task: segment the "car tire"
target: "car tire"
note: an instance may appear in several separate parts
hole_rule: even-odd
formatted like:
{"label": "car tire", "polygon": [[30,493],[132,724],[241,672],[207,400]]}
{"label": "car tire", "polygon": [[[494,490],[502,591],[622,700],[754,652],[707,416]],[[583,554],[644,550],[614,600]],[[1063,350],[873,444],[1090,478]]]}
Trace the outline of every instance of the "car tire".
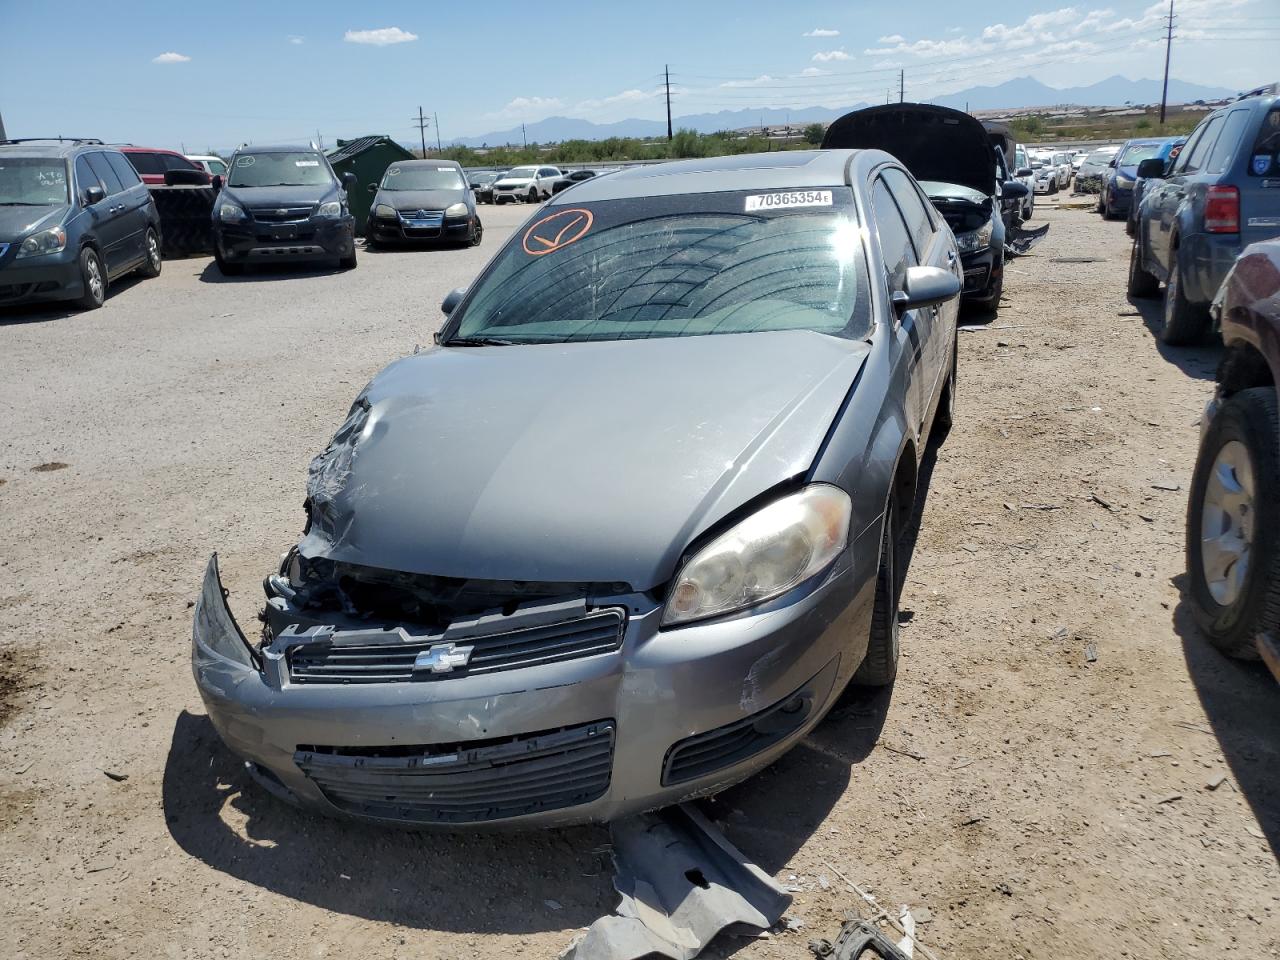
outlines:
{"label": "car tire", "polygon": [[526,202],[535,204],[539,202],[539,197],[536,188],[531,188],[526,198]]}
{"label": "car tire", "polygon": [[145,278],[155,278],[161,274],[163,261],[160,240],[155,228],[149,227],[144,237],[144,262],[138,269],[138,273]]}
{"label": "car tire", "polygon": [[78,262],[83,289],[82,295],[74,302],[84,310],[98,309],[105,301],[108,281],[106,271],[98,254],[91,246],[81,250]]}
{"label": "car tire", "polygon": [[479,217],[476,216],[469,245],[473,247],[477,247],[481,244],[483,236],[483,225]]}
{"label": "car tire", "polygon": [[366,251],[377,249],[379,245],[375,237],[370,233],[365,236],[365,247]]}
{"label": "car tire", "polygon": [[1128,277],[1127,292],[1131,298],[1152,299],[1159,294],[1159,285],[1158,278],[1143,267],[1142,263],[1140,242],[1136,237],[1131,246],[1131,252]]}
{"label": "car tire", "polygon": [[1165,289],[1163,316],[1160,338],[1163,343],[1171,345],[1189,345],[1197,343],[1203,339],[1210,326],[1208,310],[1204,306],[1189,302],[1184,295],[1177,247],[1174,248]]}
{"label": "car tire", "polygon": [[[1186,553],[1192,615],[1215,648],[1234,658],[1258,659],[1257,637],[1280,627],[1280,542],[1275,535],[1280,526],[1280,427],[1274,386],[1242,390],[1223,402],[1205,433],[1193,476],[1188,503]],[[1216,540],[1216,555],[1206,558],[1205,544]],[[1209,582],[1210,569],[1223,572],[1221,581]]]}
{"label": "car tire", "polygon": [[215,252],[215,262],[220,272],[225,276],[238,276],[244,274],[245,264],[228,262],[223,259],[219,253]]}
{"label": "car tire", "polygon": [[948,376],[945,382],[943,394],[939,400],[933,426],[934,436],[938,442],[942,442],[949,435],[954,423],[958,373],[958,334],[957,340],[953,342],[951,361]]}
{"label": "car tire", "polygon": [[865,655],[850,681],[853,685],[880,687],[892,684],[896,678],[900,647],[900,630],[898,607],[901,580],[897,570],[897,532],[893,519],[896,512],[892,495],[887,503],[881,538],[880,557],[877,573],[869,640]]}

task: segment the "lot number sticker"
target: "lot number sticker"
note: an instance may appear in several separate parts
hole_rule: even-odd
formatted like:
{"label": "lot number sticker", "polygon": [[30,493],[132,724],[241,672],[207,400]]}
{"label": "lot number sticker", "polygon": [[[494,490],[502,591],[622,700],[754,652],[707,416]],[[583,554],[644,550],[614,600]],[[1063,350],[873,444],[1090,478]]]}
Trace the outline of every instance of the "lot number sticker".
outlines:
{"label": "lot number sticker", "polygon": [[801,207],[832,206],[832,192],[828,190],[808,190],[802,191],[784,192],[749,196],[745,198],[745,212],[751,212],[766,210]]}

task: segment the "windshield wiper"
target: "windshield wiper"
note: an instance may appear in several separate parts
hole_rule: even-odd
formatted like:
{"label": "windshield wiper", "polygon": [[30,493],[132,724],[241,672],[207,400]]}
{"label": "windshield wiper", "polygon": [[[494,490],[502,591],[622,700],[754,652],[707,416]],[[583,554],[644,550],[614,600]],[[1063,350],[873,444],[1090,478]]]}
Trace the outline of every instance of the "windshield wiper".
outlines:
{"label": "windshield wiper", "polygon": [[0,206],[39,206],[52,205],[50,204],[43,204],[34,202],[20,201],[0,201]]}
{"label": "windshield wiper", "polygon": [[455,337],[442,342],[442,346],[461,346],[465,347],[478,346],[499,346],[518,345],[525,341],[518,341],[495,337],[478,336],[474,337]]}

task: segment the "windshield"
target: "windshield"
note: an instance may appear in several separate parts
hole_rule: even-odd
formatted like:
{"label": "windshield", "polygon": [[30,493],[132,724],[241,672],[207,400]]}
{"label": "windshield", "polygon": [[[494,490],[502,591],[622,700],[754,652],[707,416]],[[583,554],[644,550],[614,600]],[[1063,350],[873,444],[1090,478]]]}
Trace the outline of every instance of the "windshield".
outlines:
{"label": "windshield", "polygon": [[537,168],[530,166],[525,167],[516,167],[504,174],[504,178],[519,179],[527,179],[535,177]]}
{"label": "windshield", "polygon": [[498,178],[499,174],[492,172],[473,173],[470,177],[471,184],[487,184],[492,182]]}
{"label": "windshield", "polygon": [[0,206],[66,205],[69,201],[66,164],[62,159],[18,157],[0,157]]}
{"label": "windshield", "polygon": [[1114,155],[1114,151],[1099,150],[1090,154],[1085,162],[1096,164],[1106,165]]}
{"label": "windshield", "polygon": [[233,160],[228,186],[234,187],[329,185],[332,181],[326,163],[320,155],[312,152],[269,152],[265,153],[238,153]]}
{"label": "windshield", "polygon": [[381,185],[382,189],[390,191],[447,190],[463,190],[466,186],[458,169],[451,166],[423,165],[406,165],[391,165],[387,170]]}
{"label": "windshield", "polygon": [[1159,157],[1162,144],[1156,143],[1154,144],[1138,144],[1132,145],[1125,149],[1118,162],[1117,166],[1135,166],[1144,160]]}
{"label": "windshield", "polygon": [[551,343],[667,337],[802,329],[855,339],[866,335],[871,323],[864,258],[856,214],[848,187],[751,195],[738,192],[617,200],[549,211],[509,241],[460,310],[452,338],[497,338],[505,341]]}

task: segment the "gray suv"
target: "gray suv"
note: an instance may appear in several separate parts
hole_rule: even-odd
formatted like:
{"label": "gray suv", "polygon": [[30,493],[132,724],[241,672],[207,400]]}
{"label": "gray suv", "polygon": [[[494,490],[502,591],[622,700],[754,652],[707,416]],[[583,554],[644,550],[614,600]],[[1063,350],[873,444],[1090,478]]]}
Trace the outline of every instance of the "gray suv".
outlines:
{"label": "gray suv", "polygon": [[1127,289],[1131,297],[1155,297],[1162,281],[1166,284],[1160,338],[1171,345],[1197,342],[1210,328],[1209,305],[1239,253],[1248,244],[1280,235],[1280,83],[1252,91],[1209,115],[1196,127],[1178,157],[1166,171],[1164,160],[1143,160],[1136,175],[1150,179],[1140,200]]}
{"label": "gray suv", "polygon": [[136,270],[146,277],[158,276],[162,268],[160,220],[153,198],[123,153],[96,140],[54,139],[0,140],[0,305],[68,300],[87,310],[103,304],[110,281]]}

